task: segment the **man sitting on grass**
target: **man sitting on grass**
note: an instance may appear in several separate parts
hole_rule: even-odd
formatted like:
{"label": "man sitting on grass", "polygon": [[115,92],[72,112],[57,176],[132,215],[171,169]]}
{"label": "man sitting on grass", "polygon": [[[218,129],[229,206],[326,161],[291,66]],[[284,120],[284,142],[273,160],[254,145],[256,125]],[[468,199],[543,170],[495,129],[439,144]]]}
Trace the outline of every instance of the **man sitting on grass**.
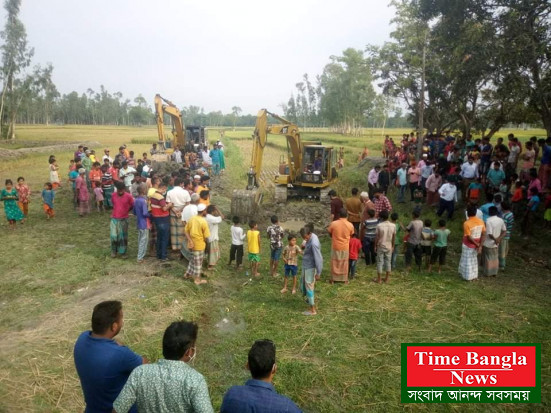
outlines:
{"label": "man sitting on grass", "polygon": [[79,337],[74,348],[74,358],[76,369],[80,379],[86,405],[85,412],[110,412],[113,407],[113,403],[126,383],[131,372],[143,363],[148,363],[147,359],[135,353],[114,339],[123,327],[123,318],[122,305],[120,301],[105,301],[95,305],[92,316],[92,331],[85,331]]}
{"label": "man sitting on grass", "polygon": [[221,408],[221,413],[230,413],[261,412],[270,413],[285,412],[290,413],[297,412],[301,412],[294,402],[284,396],[277,394],[272,383],[273,378],[277,371],[277,367],[275,357],[276,353],[275,344],[270,340],[265,339],[255,341],[248,354],[248,360],[247,367],[251,373],[252,379],[248,380],[243,386],[233,386],[225,394]]}

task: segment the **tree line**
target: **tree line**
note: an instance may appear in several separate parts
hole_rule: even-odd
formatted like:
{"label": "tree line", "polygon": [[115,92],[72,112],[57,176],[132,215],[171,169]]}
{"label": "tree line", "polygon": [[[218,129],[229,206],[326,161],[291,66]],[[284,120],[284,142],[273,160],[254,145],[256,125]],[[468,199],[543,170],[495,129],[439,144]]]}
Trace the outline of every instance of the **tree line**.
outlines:
{"label": "tree line", "polygon": [[[315,126],[328,127],[343,133],[359,134],[362,127],[407,127],[422,124],[428,132],[440,133],[445,130],[460,130],[466,135],[476,131],[490,137],[504,125],[526,123],[542,126],[551,134],[551,3],[535,0],[391,0],[396,12],[391,40],[381,46],[367,45],[364,50],[346,49],[340,56],[332,56],[319,75],[314,78],[307,74],[295,85],[296,89],[287,102],[281,104],[284,116],[304,127]],[[18,18],[22,0],[5,0],[6,22],[0,37],[3,42],[1,46],[0,134],[3,138],[14,139],[16,123],[50,123],[104,125],[150,125],[155,123],[154,114],[142,94],[130,101],[119,92],[109,92],[103,85],[97,90],[60,94],[52,80],[53,65],[32,65],[34,50],[28,44],[24,25]],[[200,106],[180,107],[185,124],[226,127],[253,126],[256,115],[243,115],[240,107],[234,106],[230,114],[217,111],[206,112]]]}
{"label": "tree line", "polygon": [[[333,56],[313,83],[307,73],[296,86],[296,91],[282,107],[287,118],[304,125],[331,126],[351,134],[360,127],[379,124],[382,128],[389,119],[388,114],[393,112],[396,121],[402,117],[400,107],[396,108],[396,98],[407,108],[407,120],[413,125],[418,125],[422,113],[424,128],[429,132],[439,133],[445,130],[461,130],[466,136],[475,130],[489,137],[505,125],[526,123],[544,127],[551,137],[551,3],[539,0],[394,0],[390,2],[396,9],[390,41],[381,46],[367,45],[365,50],[346,49],[341,56]],[[382,93],[376,93],[373,85],[377,85]]]}
{"label": "tree line", "polygon": [[[122,92],[110,92],[102,84],[97,91],[90,88],[80,93],[75,91],[61,95],[52,79],[53,67],[50,63],[43,67],[39,65],[32,65],[34,50],[28,43],[25,27],[19,18],[21,0],[5,0],[4,6],[7,16],[4,30],[0,32],[1,46],[1,57],[0,78],[2,85],[0,92],[0,136],[5,139],[15,139],[15,132],[17,123],[34,124],[48,124],[113,125],[127,125],[138,126],[155,124],[155,116],[147,99],[140,95],[131,100],[123,96]],[[231,113],[224,114],[220,111],[205,113],[203,108],[192,105],[181,109],[184,124],[234,127],[254,125],[256,118],[252,115],[241,115],[242,110],[237,106],[233,107]],[[167,116],[166,123],[171,122]]]}

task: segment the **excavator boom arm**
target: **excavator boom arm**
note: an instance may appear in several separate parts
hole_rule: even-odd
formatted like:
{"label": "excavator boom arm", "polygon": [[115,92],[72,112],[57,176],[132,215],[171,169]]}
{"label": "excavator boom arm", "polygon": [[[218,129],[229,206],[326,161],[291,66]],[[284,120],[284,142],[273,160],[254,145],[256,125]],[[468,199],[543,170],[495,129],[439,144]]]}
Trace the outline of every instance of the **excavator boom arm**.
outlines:
{"label": "excavator boom arm", "polygon": [[[289,170],[292,182],[300,172],[302,157],[300,137],[298,127],[291,122],[262,108],[258,113],[253,136],[253,146],[249,176],[253,178],[247,187],[260,186],[258,181],[262,168],[263,153],[267,142],[267,134],[284,135],[287,140],[289,151]],[[282,123],[268,126],[268,115]]]}
{"label": "excavator boom arm", "polygon": [[164,114],[170,115],[174,129],[172,132],[175,138],[176,145],[182,148],[185,146],[185,132],[181,114],[177,107],[170,101],[157,94],[155,97],[155,105],[156,117],[159,141],[164,144],[165,140],[164,129]]}

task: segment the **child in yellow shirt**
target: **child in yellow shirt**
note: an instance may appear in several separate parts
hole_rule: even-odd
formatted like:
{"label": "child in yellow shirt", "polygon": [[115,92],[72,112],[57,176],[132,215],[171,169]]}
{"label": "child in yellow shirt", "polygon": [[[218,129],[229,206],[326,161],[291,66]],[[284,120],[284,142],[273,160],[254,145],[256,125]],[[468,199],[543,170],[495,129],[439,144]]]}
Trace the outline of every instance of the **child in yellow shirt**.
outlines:
{"label": "child in yellow shirt", "polygon": [[260,233],[258,229],[257,223],[252,219],[249,223],[250,231],[249,229],[247,233],[248,253],[248,259],[250,263],[251,270],[251,274],[257,277],[261,275],[258,270],[260,259]]}

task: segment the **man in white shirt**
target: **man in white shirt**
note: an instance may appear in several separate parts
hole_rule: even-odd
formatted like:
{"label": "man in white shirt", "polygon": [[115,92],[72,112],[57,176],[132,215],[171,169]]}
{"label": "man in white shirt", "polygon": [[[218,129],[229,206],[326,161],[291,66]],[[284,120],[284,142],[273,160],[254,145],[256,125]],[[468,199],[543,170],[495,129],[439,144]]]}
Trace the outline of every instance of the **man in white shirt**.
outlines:
{"label": "man in white shirt", "polygon": [[468,161],[462,164],[461,169],[460,175],[462,178],[463,183],[462,186],[462,198],[463,200],[467,199],[466,196],[467,189],[471,183],[475,181],[475,180],[479,175],[478,170],[478,166],[474,162],[474,158],[469,156]]}
{"label": "man in white shirt", "polygon": [[147,160],[144,165],[142,171],[142,177],[149,177],[149,173],[151,169],[151,161],[149,160]]}
{"label": "man in white shirt", "polygon": [[437,215],[441,216],[445,210],[448,214],[448,220],[452,219],[455,206],[455,202],[457,202],[457,189],[454,182],[450,182],[446,179],[444,179],[444,184],[440,187],[438,191],[440,196],[440,203]]}
{"label": "man in white shirt", "polygon": [[180,147],[176,146],[172,155],[173,161],[177,163],[182,163],[182,153],[179,148]]}
{"label": "man in white shirt", "polygon": [[518,160],[521,149],[517,138],[513,138],[512,141],[510,148],[509,156],[507,162],[509,167],[513,171],[517,170],[516,169]]}
{"label": "man in white shirt", "polygon": [[497,207],[493,206],[489,208],[489,217],[486,221],[486,237],[483,243],[482,254],[482,263],[485,276],[497,276],[499,265],[499,259],[498,248],[501,241],[506,234],[506,226],[503,219],[497,216],[498,212]]}
{"label": "man in white shirt", "polygon": [[174,188],[167,192],[166,198],[166,202],[173,205],[170,211],[170,223],[171,221],[170,231],[171,247],[174,252],[180,250],[185,240],[184,225],[181,219],[181,213],[185,206],[190,203],[191,199],[189,192],[183,188],[184,179],[179,177],[174,180]]}
{"label": "man in white shirt", "polygon": [[204,151],[203,149],[201,152],[202,163],[204,167],[208,167],[212,166],[212,160],[209,154],[209,151],[207,147],[204,147]]}
{"label": "man in white shirt", "polygon": [[379,177],[380,167],[381,166],[377,165],[375,167],[371,169],[368,175],[368,182],[369,194],[370,198],[372,198],[375,190],[377,187],[378,179]]}
{"label": "man in white shirt", "polygon": [[130,192],[130,188],[137,172],[133,167],[129,166],[127,161],[123,161],[121,165],[123,165],[122,166],[119,172],[119,178],[123,179],[125,187],[126,187],[128,192]]}
{"label": "man in white shirt", "polygon": [[[194,193],[190,197],[190,203],[184,207],[181,213],[181,220],[184,228],[189,220],[194,216],[198,214],[198,207],[197,207],[200,198],[199,195]],[[181,249],[181,255],[189,261],[193,259],[193,255],[187,246],[187,242],[183,242]]]}
{"label": "man in white shirt", "polygon": [[112,164],[113,162],[113,158],[111,158],[109,154],[110,152],[108,148],[104,149],[104,154],[102,158],[102,162],[105,163],[105,160],[108,159],[109,163]]}

